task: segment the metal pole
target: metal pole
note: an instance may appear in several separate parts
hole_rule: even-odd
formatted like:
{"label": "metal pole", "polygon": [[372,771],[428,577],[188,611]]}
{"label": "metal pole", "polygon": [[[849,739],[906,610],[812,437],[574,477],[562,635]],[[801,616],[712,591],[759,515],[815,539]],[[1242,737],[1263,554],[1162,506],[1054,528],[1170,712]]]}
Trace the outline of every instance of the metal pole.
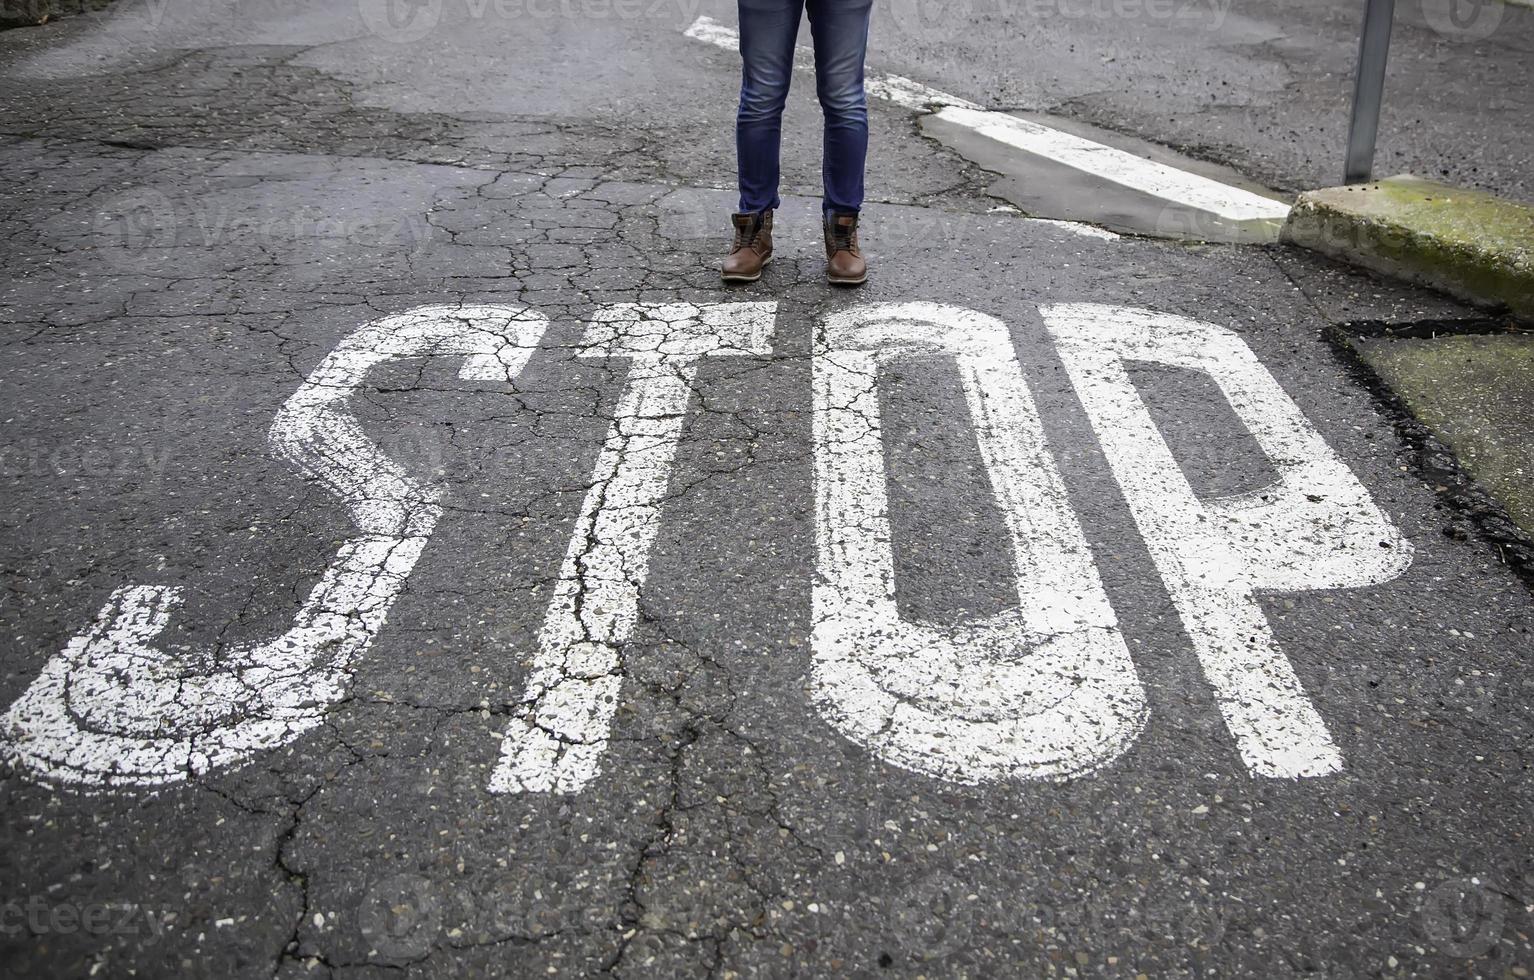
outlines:
{"label": "metal pole", "polygon": [[1395,4],[1395,0],[1367,0],[1360,42],[1353,105],[1349,128],[1345,168],[1345,183],[1351,184],[1368,181],[1371,177]]}

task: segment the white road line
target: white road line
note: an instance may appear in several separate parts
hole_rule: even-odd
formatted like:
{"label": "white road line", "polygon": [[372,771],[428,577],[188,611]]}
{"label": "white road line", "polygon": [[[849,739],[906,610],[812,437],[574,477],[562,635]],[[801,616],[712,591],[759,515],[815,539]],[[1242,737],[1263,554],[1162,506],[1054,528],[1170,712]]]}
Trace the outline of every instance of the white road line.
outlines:
{"label": "white road line", "polygon": [[[1342,756],[1269,625],[1256,593],[1359,587],[1391,580],[1407,568],[1414,550],[1238,334],[1213,324],[1137,308],[1086,304],[1043,306],[1042,315],[1151,555],[1169,591],[1244,762],[1254,775],[1291,778],[1325,775],[1342,769]],[[1191,487],[1124,368],[1128,362],[1160,363],[1208,374],[1268,458],[1279,479],[1258,491],[1201,501]]]}
{"label": "white road line", "polygon": [[869,95],[918,111],[933,111],[943,108],[960,108],[984,111],[981,106],[958,97],[947,94],[900,75],[879,73],[872,73],[865,78],[865,88]]}
{"label": "white road line", "polygon": [[706,42],[727,50],[739,51],[739,37],[737,31],[716,21],[712,18],[705,15],[697,18],[684,32],[687,37]]}
{"label": "white road line", "polygon": [[936,114],[939,119],[965,127],[991,139],[1102,178],[1125,187],[1234,220],[1281,219],[1290,211],[1287,204],[1198,175],[1005,113],[947,105]]}
{"label": "white road line", "polygon": [[[848,738],[902,768],[965,784],[1011,779],[1068,779],[1107,765],[1130,747],[1146,722],[1146,696],[1049,448],[1005,323],[963,307],[918,302],[865,305],[829,316],[818,331],[813,358],[817,571],[813,591],[813,694],[826,719]],[[943,626],[906,621],[898,610],[878,383],[881,366],[900,362],[902,371],[919,368],[905,359],[938,351],[951,355],[957,363],[981,458],[1009,532],[1018,607],[973,624]]]}
{"label": "white road line", "polygon": [[[1091,174],[1118,185],[1233,220],[1270,219],[1281,220],[1288,214],[1289,204],[1139,156],[1003,112],[991,111],[973,103],[898,75],[869,72],[864,86],[870,95],[916,111],[935,112],[939,118],[1015,148]],[[739,51],[738,31],[702,15],[683,33],[687,36],[731,51]]]}
{"label": "white road line", "polygon": [[599,307],[593,315],[579,356],[628,359],[629,370],[538,639],[539,648],[518,716],[511,721],[503,740],[502,755],[488,787],[491,792],[580,792],[596,775],[606,749],[622,682],[622,650],[638,617],[639,603],[697,370],[703,357],[770,354],[776,302],[707,304],[616,304]]}
{"label": "white road line", "polygon": [[1092,225],[1079,222],[1056,219],[1031,218],[1032,223],[1047,225],[1060,228],[1083,237],[1095,238],[1108,241],[1115,241],[1120,240],[1122,236],[1115,232]]}

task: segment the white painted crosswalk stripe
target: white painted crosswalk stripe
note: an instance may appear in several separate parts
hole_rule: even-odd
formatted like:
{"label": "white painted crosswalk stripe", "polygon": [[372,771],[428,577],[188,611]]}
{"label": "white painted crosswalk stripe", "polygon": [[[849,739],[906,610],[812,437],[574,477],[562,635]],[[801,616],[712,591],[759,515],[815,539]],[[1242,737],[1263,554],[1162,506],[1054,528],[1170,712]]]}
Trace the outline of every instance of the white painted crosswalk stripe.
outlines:
{"label": "white painted crosswalk stripe", "polygon": [[[898,75],[870,72],[864,85],[871,96],[917,111],[937,113],[938,118],[1020,150],[1090,174],[1123,187],[1233,220],[1283,220],[1290,209],[1286,203],[1198,174],[1131,154],[1122,150],[1006,113],[988,110],[971,102]],[[729,50],[739,51],[738,31],[702,15],[684,32],[686,36]]]}
{"label": "white painted crosswalk stripe", "polygon": [[937,114],[940,119],[971,129],[984,136],[1016,148],[1095,175],[1125,187],[1234,220],[1281,219],[1288,215],[1288,204],[1232,186],[1002,112],[946,105]]}

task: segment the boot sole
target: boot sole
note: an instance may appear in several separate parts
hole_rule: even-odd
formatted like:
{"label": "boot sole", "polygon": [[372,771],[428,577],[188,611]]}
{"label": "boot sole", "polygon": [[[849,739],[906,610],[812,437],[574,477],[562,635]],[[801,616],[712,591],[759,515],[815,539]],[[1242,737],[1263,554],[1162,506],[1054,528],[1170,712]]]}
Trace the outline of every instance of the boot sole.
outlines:
{"label": "boot sole", "polygon": [[865,275],[855,279],[849,278],[827,277],[829,283],[838,286],[857,286],[865,283],[867,277],[865,272]]}
{"label": "boot sole", "polygon": [[[722,281],[729,283],[749,283],[758,281],[761,277],[762,272],[760,269],[755,275],[747,276],[736,274],[730,274],[721,272]],[[766,267],[772,260],[772,254],[771,253],[763,260],[762,268],[764,271]]]}

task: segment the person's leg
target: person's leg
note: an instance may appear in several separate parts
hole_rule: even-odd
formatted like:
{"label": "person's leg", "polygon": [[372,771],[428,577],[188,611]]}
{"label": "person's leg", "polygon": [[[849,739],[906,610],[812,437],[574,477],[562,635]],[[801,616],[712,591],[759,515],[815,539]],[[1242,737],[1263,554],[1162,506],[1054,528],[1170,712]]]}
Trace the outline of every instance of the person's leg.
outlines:
{"label": "person's leg", "polygon": [[817,92],[824,114],[823,209],[828,282],[841,286],[857,286],[866,280],[866,266],[858,242],[858,220],[864,192],[864,171],[868,138],[864,67],[872,0],[806,0],[814,43]]}
{"label": "person's leg", "polygon": [[808,0],[807,8],[814,42],[817,92],[824,114],[824,140],[823,163],[824,209],[826,213],[856,214],[862,205],[868,136],[864,67],[872,0]]}
{"label": "person's leg", "polygon": [[738,175],[740,192],[739,209],[742,213],[760,212],[778,207],[781,118],[791,80],[795,40],[805,0],[738,0],[741,51],[743,68],[736,131]]}

